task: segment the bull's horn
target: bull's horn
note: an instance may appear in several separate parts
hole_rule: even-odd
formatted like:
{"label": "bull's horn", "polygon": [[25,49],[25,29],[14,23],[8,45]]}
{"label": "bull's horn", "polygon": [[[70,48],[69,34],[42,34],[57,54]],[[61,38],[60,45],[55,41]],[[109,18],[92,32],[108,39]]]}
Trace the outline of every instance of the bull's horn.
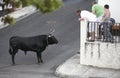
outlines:
{"label": "bull's horn", "polygon": [[52,34],[55,32],[55,29],[54,29],[49,33]]}

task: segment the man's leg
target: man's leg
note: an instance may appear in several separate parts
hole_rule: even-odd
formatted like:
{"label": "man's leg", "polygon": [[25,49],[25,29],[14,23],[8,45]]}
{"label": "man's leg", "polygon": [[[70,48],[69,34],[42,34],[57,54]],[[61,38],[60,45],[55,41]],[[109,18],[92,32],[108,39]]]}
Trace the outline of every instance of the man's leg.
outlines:
{"label": "man's leg", "polygon": [[5,6],[6,5],[2,4],[2,11],[4,11]]}

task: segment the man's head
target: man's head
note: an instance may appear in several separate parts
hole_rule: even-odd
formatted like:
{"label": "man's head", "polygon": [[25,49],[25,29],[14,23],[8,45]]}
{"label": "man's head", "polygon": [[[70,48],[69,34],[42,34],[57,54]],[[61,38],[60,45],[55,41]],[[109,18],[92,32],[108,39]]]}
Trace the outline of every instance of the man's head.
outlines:
{"label": "man's head", "polygon": [[104,5],[105,10],[106,9],[109,9],[109,5],[105,4],[107,5]]}
{"label": "man's head", "polygon": [[80,9],[76,11],[77,15],[80,16],[81,10]]}
{"label": "man's head", "polygon": [[93,0],[92,5],[97,4],[97,3],[98,2],[94,1]]}

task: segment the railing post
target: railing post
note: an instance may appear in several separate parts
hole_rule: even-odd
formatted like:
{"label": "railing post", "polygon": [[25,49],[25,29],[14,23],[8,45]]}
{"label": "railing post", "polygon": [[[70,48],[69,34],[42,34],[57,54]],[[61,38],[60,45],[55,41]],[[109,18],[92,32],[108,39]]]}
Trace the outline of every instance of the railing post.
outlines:
{"label": "railing post", "polygon": [[80,63],[84,62],[81,60],[84,59],[85,46],[85,44],[87,37],[87,21],[80,21]]}

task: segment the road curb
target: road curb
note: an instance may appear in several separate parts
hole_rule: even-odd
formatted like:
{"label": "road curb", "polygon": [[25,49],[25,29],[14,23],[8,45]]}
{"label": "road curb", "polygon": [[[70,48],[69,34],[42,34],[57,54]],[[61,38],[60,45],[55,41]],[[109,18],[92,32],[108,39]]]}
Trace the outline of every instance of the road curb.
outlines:
{"label": "road curb", "polygon": [[[71,73],[70,75],[69,71],[71,71],[71,69],[67,69],[66,67],[70,65],[68,65],[69,61],[70,61],[80,55],[78,54],[77,54],[73,56],[64,62],[63,64],[59,65],[55,72],[55,75],[61,78],[89,78],[87,77],[83,77],[78,75],[74,75]],[[64,71],[68,71],[68,74],[66,73],[64,73]]]}
{"label": "road curb", "polygon": [[118,70],[112,69],[102,68],[86,65],[84,65],[80,64],[80,56],[81,55],[77,54],[73,56],[67,60],[56,69],[55,74],[57,76],[61,78],[120,78],[119,73],[118,75],[119,71]]}

